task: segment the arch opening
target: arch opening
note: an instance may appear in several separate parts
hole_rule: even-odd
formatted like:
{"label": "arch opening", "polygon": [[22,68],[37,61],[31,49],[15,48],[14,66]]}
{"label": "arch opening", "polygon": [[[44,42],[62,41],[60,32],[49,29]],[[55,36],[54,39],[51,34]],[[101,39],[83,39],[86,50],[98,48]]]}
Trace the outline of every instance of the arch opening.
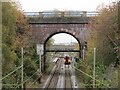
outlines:
{"label": "arch opening", "polygon": [[47,38],[44,43],[44,55],[46,51],[46,45],[50,38],[51,38],[56,35],[63,34],[69,35],[73,37],[76,41],[78,44],[78,48],[79,46],[78,50],[81,50],[81,44],[78,38],[74,35],[68,32],[60,31],[62,32],[57,32],[52,34],[48,37]]}
{"label": "arch opening", "polygon": [[[46,65],[46,55],[47,51],[46,47],[47,43],[49,40],[51,38],[56,35],[64,33],[65,34],[67,34],[73,37],[74,37],[74,38],[77,42],[78,46],[77,53],[80,58],[81,58],[81,44],[78,38],[74,35],[71,33],[62,31],[60,32],[56,32],[52,34],[47,37],[44,43],[44,55],[43,53],[44,57],[44,71],[46,67],[45,63]],[[74,52],[72,49],[70,52]],[[68,52],[66,51],[64,51],[64,52]],[[59,50],[58,52],[60,52]],[[62,51],[62,52],[63,52],[63,51]]]}

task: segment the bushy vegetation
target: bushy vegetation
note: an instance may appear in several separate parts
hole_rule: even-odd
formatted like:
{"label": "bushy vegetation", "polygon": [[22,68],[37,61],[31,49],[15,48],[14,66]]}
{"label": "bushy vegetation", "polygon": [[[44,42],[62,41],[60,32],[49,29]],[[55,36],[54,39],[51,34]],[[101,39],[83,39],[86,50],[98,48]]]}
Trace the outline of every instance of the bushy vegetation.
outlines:
{"label": "bushy vegetation", "polygon": [[[97,48],[96,55],[97,53],[96,62],[96,78],[100,80],[107,85],[108,83],[109,87],[118,87],[117,86],[118,78],[116,77],[115,79],[114,76],[117,76],[118,72],[117,71],[118,69],[120,56],[118,55],[119,53],[120,46],[119,41],[119,37],[120,33],[118,27],[118,18],[120,17],[118,13],[118,3],[116,2],[117,3],[112,3],[108,6],[103,6],[98,10],[100,15],[94,18],[94,21],[92,21],[92,26],[91,31],[93,35],[91,38],[89,43],[90,47],[91,50],[89,50],[87,51],[93,52],[93,48],[95,47]],[[93,54],[88,52],[88,58],[89,62],[94,61],[90,58],[93,57]],[[112,74],[112,76],[106,77],[107,73]],[[91,45],[91,41],[94,41],[93,45],[92,43]],[[114,84],[116,81],[116,86]],[[114,82],[113,79],[111,78],[114,78]],[[114,70],[112,69],[113,67],[114,69]]]}
{"label": "bushy vegetation", "polygon": [[93,37],[96,42],[95,45],[97,49],[98,57],[101,61],[103,61],[105,65],[110,65],[108,64],[115,63],[116,61],[116,56],[118,56],[114,53],[116,53],[115,48],[119,47],[118,41],[119,39],[118,22],[118,15],[119,17],[118,10],[118,5],[119,4],[116,3],[112,4],[108,6],[103,6],[102,9],[99,10],[100,14],[99,16],[95,18],[95,22],[93,22],[93,25],[92,32],[95,32],[93,33],[97,35]]}
{"label": "bushy vegetation", "polygon": [[[21,66],[21,47],[23,47],[24,52],[23,61],[24,67],[23,65],[24,71],[24,81],[32,75],[38,69],[38,65],[36,61],[39,58],[36,55],[36,49],[34,41],[31,34],[31,29],[30,31],[29,26],[25,17],[23,13],[20,9],[18,5],[15,3],[9,2],[5,2],[3,3],[2,4],[2,72],[3,70],[2,75],[3,77],[10,73],[12,71]],[[8,88],[21,87],[21,69],[19,69],[11,75],[4,79],[3,80],[3,88]],[[39,76],[36,74],[30,79],[32,80],[27,82],[31,82],[37,78]],[[17,85],[12,85],[15,84]]]}
{"label": "bushy vegetation", "polygon": [[[120,14],[117,13],[120,12],[118,8],[118,3],[116,2],[117,3],[112,3],[108,6],[104,6],[104,5],[99,7],[98,9],[99,15],[95,17],[93,17],[91,22],[88,24],[91,26],[90,30],[91,34],[92,35],[88,37],[88,48],[85,60],[86,61],[80,60],[83,61],[82,63],[77,65],[78,68],[81,69],[85,71],[84,72],[93,77],[93,48],[96,48],[96,79],[100,81],[96,81],[96,87],[102,88],[103,87],[110,87],[114,88],[118,87],[118,69],[120,62],[120,52],[119,54],[120,46],[120,40],[119,23],[120,23],[118,18],[120,18]],[[84,82],[86,84],[88,85],[84,87],[92,87],[93,79],[85,75],[84,76],[85,79]],[[80,65],[81,65],[81,68],[80,67]]]}
{"label": "bushy vegetation", "polygon": [[[52,53],[51,52],[48,52],[46,53],[46,70],[47,70],[46,72],[48,71],[49,72],[49,70],[51,69],[51,66],[53,67],[52,63],[50,62],[51,61],[51,57],[53,57],[51,56]],[[49,50],[50,46],[54,44],[54,39],[52,38],[49,39],[49,40],[47,41],[47,43],[46,43],[46,50]],[[49,70],[48,69],[49,69]]]}

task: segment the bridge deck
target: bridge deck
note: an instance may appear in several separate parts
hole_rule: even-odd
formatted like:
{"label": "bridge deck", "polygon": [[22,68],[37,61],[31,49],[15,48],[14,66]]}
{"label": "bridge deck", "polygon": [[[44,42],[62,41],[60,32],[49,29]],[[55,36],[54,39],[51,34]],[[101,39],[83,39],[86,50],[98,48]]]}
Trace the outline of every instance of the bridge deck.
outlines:
{"label": "bridge deck", "polygon": [[97,16],[98,14],[97,12],[93,12],[81,11],[47,11],[45,12],[25,12],[25,16],[28,17],[29,24],[43,24],[50,23],[55,24],[55,23],[59,24],[57,23],[63,24],[61,23],[66,24],[64,23],[70,24],[68,23],[73,24],[75,23],[78,24],[76,23],[81,24],[88,24],[88,22],[91,16],[92,17]]}

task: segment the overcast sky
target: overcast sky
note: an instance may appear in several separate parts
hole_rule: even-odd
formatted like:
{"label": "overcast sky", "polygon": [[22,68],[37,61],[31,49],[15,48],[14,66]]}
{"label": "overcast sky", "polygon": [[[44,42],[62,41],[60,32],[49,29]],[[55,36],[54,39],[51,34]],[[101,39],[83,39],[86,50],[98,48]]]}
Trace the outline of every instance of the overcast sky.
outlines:
{"label": "overcast sky", "polygon": [[116,0],[19,0],[23,9],[24,10],[29,12],[32,11],[36,11],[40,12],[38,11],[51,10],[57,9],[60,10],[72,10],[87,11],[95,11],[97,7],[103,3],[105,4],[109,4],[111,2]]}
{"label": "overcast sky", "polygon": [[[71,10],[86,11],[96,11],[96,9],[99,5],[103,4],[107,5],[114,1],[117,1],[115,0],[19,0],[21,4],[22,8],[22,10],[24,10],[26,12],[37,12],[41,11],[54,10],[60,10],[62,11],[67,10]],[[58,34],[54,36],[55,42],[58,43],[65,43],[73,41],[75,42],[76,40],[72,37],[69,36],[71,35],[61,34],[60,35]]]}

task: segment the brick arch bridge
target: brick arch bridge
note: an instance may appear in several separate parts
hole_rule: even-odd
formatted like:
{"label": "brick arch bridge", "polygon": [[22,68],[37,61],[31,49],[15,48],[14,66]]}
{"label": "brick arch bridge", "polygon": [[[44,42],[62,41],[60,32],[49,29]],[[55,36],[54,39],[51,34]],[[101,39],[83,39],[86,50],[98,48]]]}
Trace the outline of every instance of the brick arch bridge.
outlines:
{"label": "brick arch bridge", "polygon": [[[43,52],[43,56],[45,56],[46,52],[45,49],[45,45],[48,39],[52,36],[58,33],[67,33],[73,36],[74,37],[75,37],[79,44],[80,48],[80,56],[82,56],[82,51],[86,41],[88,29],[89,27],[88,23],[90,20],[90,18],[95,16],[97,14],[94,12],[88,12],[82,11],[84,12],[79,11],[75,12],[77,11],[68,11],[70,12],[65,13],[67,12],[56,12],[58,13],[54,12],[30,12],[25,13],[28,18],[28,21],[30,25],[31,30],[32,28],[32,33],[34,38],[36,42],[38,53],[39,55],[39,49],[41,50],[42,48]],[[42,69],[44,72],[45,68],[45,58],[46,57],[42,58]]]}

